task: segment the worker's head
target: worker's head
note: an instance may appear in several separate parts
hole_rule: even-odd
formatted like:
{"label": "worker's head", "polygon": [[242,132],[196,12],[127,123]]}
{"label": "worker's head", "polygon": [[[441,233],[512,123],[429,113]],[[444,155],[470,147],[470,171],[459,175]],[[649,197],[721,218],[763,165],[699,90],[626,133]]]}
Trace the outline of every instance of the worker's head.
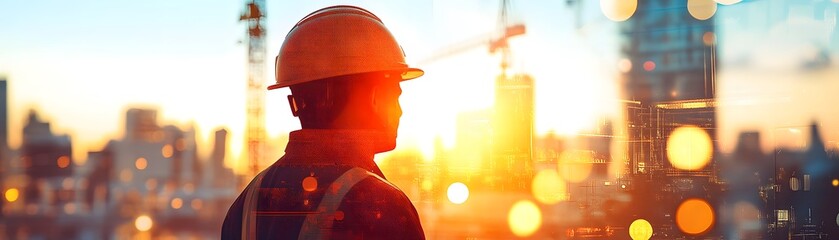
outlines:
{"label": "worker's head", "polygon": [[299,84],[290,86],[293,95],[288,98],[293,113],[298,116],[304,129],[361,129],[381,131],[395,136],[402,112],[398,101],[401,91],[399,73],[387,72],[374,72],[370,73],[342,76]]}
{"label": "worker's head", "polygon": [[333,6],[318,10],[306,16],[295,25],[287,35],[276,59],[276,84],[269,86],[269,90],[290,86],[293,95],[288,97],[294,115],[298,116],[304,129],[366,129],[382,131],[395,136],[401,114],[398,98],[401,93],[400,82],[422,76],[424,71],[414,68],[409,68],[405,62],[402,49],[380,19],[368,11],[357,7],[349,6]]}

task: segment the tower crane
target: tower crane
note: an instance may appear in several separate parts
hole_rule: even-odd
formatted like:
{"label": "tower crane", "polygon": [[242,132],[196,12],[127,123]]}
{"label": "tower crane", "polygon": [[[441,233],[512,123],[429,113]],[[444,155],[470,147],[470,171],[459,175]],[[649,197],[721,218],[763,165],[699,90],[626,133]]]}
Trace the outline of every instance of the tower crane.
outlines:
{"label": "tower crane", "polygon": [[262,158],[265,138],[264,102],[265,92],[264,84],[265,80],[265,58],[266,52],[265,45],[265,0],[246,0],[246,7],[239,20],[247,25],[247,52],[248,64],[247,71],[246,134],[247,156],[249,171],[250,176],[256,176],[261,169],[260,162]]}
{"label": "tower crane", "polygon": [[509,39],[526,33],[525,24],[510,24],[508,18],[509,1],[502,0],[498,20],[497,31],[488,37],[484,36],[465,42],[453,45],[424,60],[420,61],[420,65],[469,50],[475,47],[487,45],[491,54],[499,53],[501,58],[499,66],[501,71],[495,82],[495,101],[493,109],[491,138],[492,150],[487,165],[493,173],[489,176],[507,176],[503,179],[490,177],[489,187],[501,191],[528,191],[533,175],[532,152],[533,120],[533,78],[525,74],[507,75],[511,55]]}
{"label": "tower crane", "polygon": [[423,65],[467,51],[473,48],[486,45],[490,53],[501,53],[501,58],[500,66],[502,75],[506,75],[506,71],[509,66],[510,56],[510,52],[508,40],[516,36],[522,35],[526,33],[526,28],[524,24],[519,23],[510,25],[508,21],[508,14],[509,2],[506,0],[502,0],[500,14],[498,20],[498,32],[492,33],[482,36],[476,37],[471,40],[455,44],[438,51],[433,55],[420,61],[418,65]]}

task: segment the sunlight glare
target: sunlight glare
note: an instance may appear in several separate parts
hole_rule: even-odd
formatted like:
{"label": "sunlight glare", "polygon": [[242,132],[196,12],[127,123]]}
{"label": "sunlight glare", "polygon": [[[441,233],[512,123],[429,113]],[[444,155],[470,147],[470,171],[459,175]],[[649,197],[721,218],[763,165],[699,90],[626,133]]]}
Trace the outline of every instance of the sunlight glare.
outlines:
{"label": "sunlight glare", "polygon": [[533,180],[532,189],[532,193],[536,199],[538,201],[544,204],[554,204],[565,199],[566,187],[564,182],[556,171],[552,169],[548,169],[546,170],[542,170],[537,173]]}
{"label": "sunlight glare", "polygon": [[561,153],[558,163],[558,174],[565,180],[574,183],[578,183],[588,178],[592,170],[592,164],[594,160],[593,151],[573,150],[567,150]]}

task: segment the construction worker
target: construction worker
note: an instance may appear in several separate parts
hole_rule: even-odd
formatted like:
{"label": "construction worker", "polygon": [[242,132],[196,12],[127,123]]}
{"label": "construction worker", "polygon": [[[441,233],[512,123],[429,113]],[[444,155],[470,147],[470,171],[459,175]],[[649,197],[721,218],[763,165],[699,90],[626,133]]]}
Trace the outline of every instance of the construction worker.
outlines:
{"label": "construction worker", "polygon": [[408,67],[401,48],[379,18],[365,9],[351,6],[332,6],[315,11],[302,19],[288,33],[276,59],[276,84],[269,86],[268,90],[289,87],[292,95],[288,96],[292,114],[299,118],[302,129],[290,133],[284,156],[254,178],[229,209],[222,227],[222,239],[424,239],[424,234],[415,208],[403,192],[387,180],[373,160],[374,154],[394,149],[397,129],[402,112],[398,100],[401,93],[400,82],[424,75],[422,70]]}

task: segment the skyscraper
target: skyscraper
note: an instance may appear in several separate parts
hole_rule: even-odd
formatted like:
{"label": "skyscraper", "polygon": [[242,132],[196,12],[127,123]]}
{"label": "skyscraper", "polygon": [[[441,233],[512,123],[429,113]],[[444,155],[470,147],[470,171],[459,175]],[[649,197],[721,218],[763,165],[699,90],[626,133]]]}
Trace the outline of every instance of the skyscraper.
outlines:
{"label": "skyscraper", "polygon": [[534,118],[533,79],[527,75],[516,75],[509,77],[502,75],[496,79],[495,105],[492,122],[492,150],[490,160],[490,168],[495,176],[509,176],[500,181],[502,190],[529,191],[534,171],[532,155],[533,129]]}
{"label": "skyscraper", "polygon": [[26,175],[30,178],[29,184],[24,195],[27,202],[35,202],[40,200],[41,190],[38,183],[51,178],[60,177],[68,177],[72,175],[74,167],[71,160],[72,154],[72,148],[70,139],[68,135],[54,135],[49,124],[51,123],[40,120],[35,111],[31,110],[28,116],[23,131],[22,157]]}
{"label": "skyscraper", "polygon": [[8,100],[7,83],[6,78],[0,77],[0,159],[3,159],[0,162],[0,176],[2,176],[3,169],[3,165],[7,164],[8,136]]}
{"label": "skyscraper", "polygon": [[[629,100],[627,109],[630,139],[629,153],[631,173],[649,172],[653,170],[673,171],[665,153],[667,139],[672,131],[681,126],[695,126],[704,130],[711,138],[715,139],[716,118],[715,85],[716,51],[713,15],[699,16],[690,9],[686,1],[640,0],[635,14],[620,26],[622,38],[621,51],[629,67],[624,74],[625,99]],[[714,164],[710,164],[704,169],[710,171]],[[705,7],[716,7],[714,2]]]}

